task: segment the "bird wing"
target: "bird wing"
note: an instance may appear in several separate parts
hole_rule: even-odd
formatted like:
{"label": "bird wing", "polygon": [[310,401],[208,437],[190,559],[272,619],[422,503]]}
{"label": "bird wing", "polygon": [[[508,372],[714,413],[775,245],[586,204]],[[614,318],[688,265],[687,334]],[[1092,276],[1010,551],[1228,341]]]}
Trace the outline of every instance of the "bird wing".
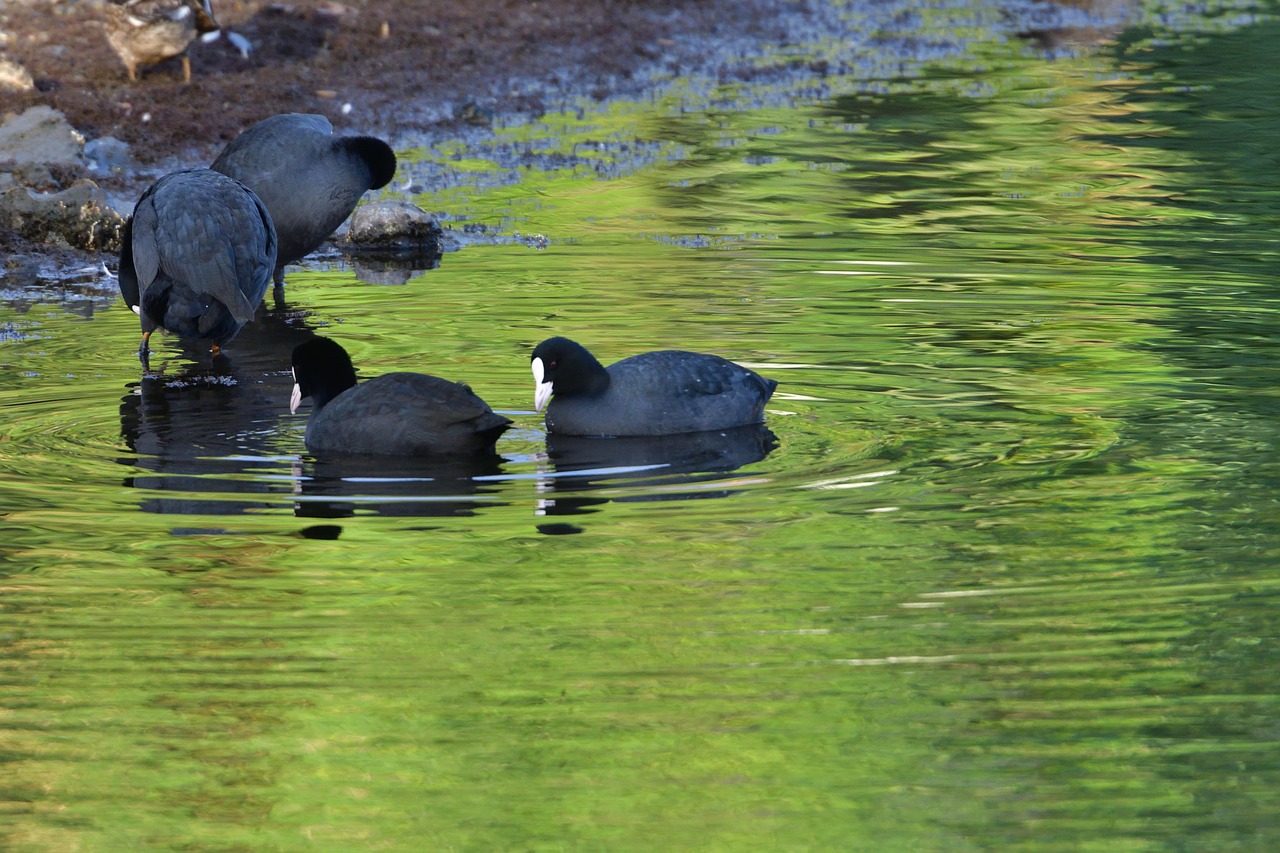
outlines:
{"label": "bird wing", "polygon": [[256,307],[262,300],[271,282],[278,255],[278,236],[270,215],[265,205],[258,196],[245,188],[253,202],[253,210],[243,212],[246,220],[256,219],[262,231],[264,239],[262,252],[255,252],[247,255],[243,253],[236,255],[241,276],[241,281],[248,284],[246,290],[250,302]]}
{"label": "bird wing", "polygon": [[160,268],[160,258],[158,246],[154,239],[159,219],[154,203],[153,191],[149,189],[136,206],[129,228],[129,233],[132,250],[132,260],[133,272],[136,279],[135,288],[138,300],[155,279]]}
{"label": "bird wing", "polygon": [[140,294],[139,283],[133,255],[133,238],[132,234],[133,216],[129,216],[125,223],[121,238],[122,246],[117,279],[120,292],[128,307],[135,310],[140,304]]}
{"label": "bird wing", "polygon": [[486,403],[464,385],[424,374],[390,373],[365,382],[337,396],[320,413],[327,419],[331,438],[335,443],[367,449],[369,444],[398,448],[398,452],[432,452],[475,448],[481,435],[508,425],[511,420],[493,412]]}
{"label": "bird wing", "polygon": [[164,267],[165,273],[176,279],[184,280],[194,292],[207,296],[215,297],[224,304],[237,322],[244,323],[252,319],[256,306],[251,304],[240,288],[235,255],[236,239],[231,217],[227,210],[215,207],[211,217],[207,209],[204,216],[197,216],[185,210],[162,225],[161,238],[171,240],[174,246],[184,241],[185,249],[180,258],[169,255],[165,260],[181,261]]}
{"label": "bird wing", "polygon": [[672,350],[645,353],[625,359],[610,367],[610,374],[626,375],[632,388],[651,388],[655,394],[660,391],[683,396],[712,396],[728,392],[741,380],[744,369],[718,356]]}
{"label": "bird wing", "polygon": [[[194,291],[222,302],[237,322],[245,323],[251,320],[269,285],[275,262],[275,232],[261,202],[244,190],[223,186],[196,186],[194,203],[191,195],[181,197],[181,203],[166,203],[163,210],[154,211],[159,241],[172,248],[158,263],[166,274],[185,283]],[[237,196],[242,193],[255,203],[248,209]]]}
{"label": "bird wing", "polygon": [[453,382],[424,374],[410,373],[385,374],[374,381],[395,387],[397,404],[410,402],[414,410],[430,412],[433,420],[444,425],[453,425],[475,421],[492,412],[490,407],[465,384]]}

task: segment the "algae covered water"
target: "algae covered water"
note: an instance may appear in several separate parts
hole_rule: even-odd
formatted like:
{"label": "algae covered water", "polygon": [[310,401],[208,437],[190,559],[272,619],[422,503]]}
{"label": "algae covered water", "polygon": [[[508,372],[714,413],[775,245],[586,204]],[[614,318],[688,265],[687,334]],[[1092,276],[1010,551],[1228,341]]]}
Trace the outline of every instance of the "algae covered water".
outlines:
{"label": "algae covered water", "polygon": [[[1170,31],[1153,18],[1110,47],[1052,59],[1000,40],[902,79],[831,81],[833,92],[737,102],[733,88],[563,115],[498,131],[503,144],[546,147],[548,167],[512,177],[495,164],[445,148],[400,152],[407,182],[454,164],[468,179],[413,199],[482,235],[403,284],[368,284],[340,263],[290,268],[285,305],[265,309],[218,362],[157,338],[147,375],[136,362],[137,322],[93,269],[55,293],[9,295],[0,312],[0,738],[0,836],[11,849],[297,849],[1260,850],[1275,847],[1280,765],[1273,735],[1280,537],[1277,485],[1276,223],[1280,221],[1280,82],[1269,59],[1280,25],[1263,13]],[[529,350],[551,333],[578,338],[604,360],[670,347],[719,353],[780,381],[763,427],[708,440],[576,442],[547,437],[533,408]],[[288,414],[291,346],[316,330],[343,343],[364,375],[415,369],[464,380],[515,424],[486,463],[360,465],[310,457],[301,446],[306,413]],[[605,162],[624,147],[653,153],[647,166],[612,173]],[[556,152],[591,152],[601,168],[557,167]]]}

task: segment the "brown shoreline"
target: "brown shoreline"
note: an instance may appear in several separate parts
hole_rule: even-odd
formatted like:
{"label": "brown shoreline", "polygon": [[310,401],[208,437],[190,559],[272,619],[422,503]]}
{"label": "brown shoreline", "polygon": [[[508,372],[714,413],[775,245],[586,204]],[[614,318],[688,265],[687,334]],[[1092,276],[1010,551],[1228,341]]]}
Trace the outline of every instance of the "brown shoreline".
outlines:
{"label": "brown shoreline", "polygon": [[[710,60],[732,63],[729,46],[744,38],[759,42],[785,38],[777,11],[793,7],[814,15],[811,5],[780,0],[743,0],[727,18],[722,4],[705,0],[648,0],[642,3],[601,0],[475,0],[459,3],[372,0],[273,2],[213,0],[220,25],[249,39],[254,49],[246,59],[226,39],[189,45],[192,82],[184,84],[178,59],[147,68],[132,82],[106,40],[101,1],[12,0],[0,10],[0,56],[21,64],[34,78],[35,88],[24,93],[0,89],[0,121],[39,104],[58,110],[87,141],[110,136],[125,142],[135,167],[111,174],[55,174],[55,183],[33,188],[55,192],[86,176],[117,198],[134,198],[160,173],[209,162],[238,132],[264,117],[285,111],[327,115],[340,133],[376,133],[399,147],[477,132],[479,124],[560,109],[578,100],[644,92],[657,80]],[[0,249],[63,261],[84,255],[0,229]]]}
{"label": "brown shoreline", "polygon": [[[571,107],[582,98],[642,97],[672,77],[698,72],[723,81],[750,81],[798,67],[819,79],[828,72],[828,62],[778,53],[765,64],[757,60],[764,50],[825,33],[842,45],[865,40],[880,56],[909,55],[922,42],[908,5],[890,2],[866,17],[872,31],[841,29],[840,6],[812,0],[637,0],[367,0],[279,2],[212,0],[220,25],[247,38],[255,48],[246,59],[225,39],[189,46],[192,81],[184,84],[177,59],[146,69],[134,83],[106,41],[101,0],[10,0],[0,8],[0,56],[22,64],[34,78],[35,88],[24,93],[0,89],[0,120],[39,104],[58,110],[87,141],[111,136],[126,143],[134,167],[110,174],[55,174],[55,185],[35,187],[46,192],[66,188],[76,177],[90,177],[116,200],[136,197],[159,173],[209,162],[240,131],[264,117],[281,112],[311,112],[328,116],[340,133],[378,134],[399,148],[483,133],[485,124]],[[997,27],[1026,37],[1016,23],[1062,7],[1040,0],[998,0],[1008,19]],[[0,227],[0,249],[49,257],[65,253],[56,246],[32,242]],[[1065,5],[1101,10],[1130,0],[1065,0]],[[1087,39],[1106,37],[1105,28]]]}
{"label": "brown shoreline", "polygon": [[10,34],[2,53],[27,68],[37,84],[34,92],[5,94],[4,113],[43,103],[62,112],[87,138],[112,136],[125,141],[140,164],[161,163],[170,158],[206,160],[242,129],[268,114],[311,111],[328,116],[340,129],[355,128],[397,140],[509,113],[539,114],[577,96],[604,98],[626,87],[639,67],[658,65],[674,73],[691,57],[681,56],[672,30],[714,40],[733,29],[768,37],[765,9],[779,4],[738,3],[730,20],[720,4],[695,0],[610,1],[603,0],[473,0],[449,4],[408,0],[350,0],[346,2],[214,2],[220,25],[248,38],[255,48],[245,59],[225,39],[189,47],[193,81],[184,85],[177,59],[145,70],[137,82],[128,81],[122,65],[106,43],[99,4],[18,0],[0,13],[0,30]]}

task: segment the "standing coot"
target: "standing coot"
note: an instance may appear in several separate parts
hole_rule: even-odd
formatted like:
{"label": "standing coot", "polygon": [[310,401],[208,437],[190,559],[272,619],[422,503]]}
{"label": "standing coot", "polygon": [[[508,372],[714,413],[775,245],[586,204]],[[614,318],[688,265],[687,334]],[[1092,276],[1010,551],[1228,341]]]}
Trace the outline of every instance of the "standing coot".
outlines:
{"label": "standing coot", "polygon": [[277,255],[276,233],[265,207],[254,193],[238,182],[206,168],[174,172],[161,178],[141,196],[124,230],[119,271],[119,287],[128,306],[140,316],[143,335],[139,351],[145,362],[152,333],[158,326],[185,339],[211,342],[215,352],[252,319],[269,286]]}
{"label": "standing coot", "polygon": [[331,123],[321,114],[280,114],[259,122],[231,141],[210,167],[243,182],[257,193],[270,212],[278,233],[280,246],[274,278],[277,287],[283,287],[283,267],[302,258],[320,246],[350,214],[365,191],[383,187],[393,178],[397,164],[393,150],[384,141],[370,136],[334,136]]}
{"label": "standing coot", "polygon": [[535,380],[535,406],[540,412],[553,393],[555,397],[546,411],[547,432],[583,436],[627,436],[660,435],[725,429],[763,421],[763,407],[777,386],[777,382],[717,356],[673,350],[649,352],[622,360],[605,369],[582,345],[563,337],[554,337],[540,343],[532,353],[531,365]]}
{"label": "standing coot", "polygon": [[303,397],[312,397],[315,407],[305,432],[305,446],[312,452],[426,456],[440,454],[492,452],[495,440],[511,425],[510,419],[497,414],[466,385],[420,373],[400,372],[385,374],[357,385],[355,371],[347,352],[334,341],[319,336],[296,347],[292,357],[295,384],[290,401],[290,410],[295,413]]}

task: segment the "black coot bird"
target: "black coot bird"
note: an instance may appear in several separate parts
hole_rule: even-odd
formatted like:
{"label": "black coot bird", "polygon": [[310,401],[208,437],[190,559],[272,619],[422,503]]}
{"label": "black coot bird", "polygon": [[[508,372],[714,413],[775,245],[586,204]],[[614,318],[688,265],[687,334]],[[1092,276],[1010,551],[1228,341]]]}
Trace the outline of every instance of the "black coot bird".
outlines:
{"label": "black coot bird", "polygon": [[143,336],[139,351],[145,362],[151,334],[158,326],[185,339],[210,342],[215,352],[252,319],[269,286],[277,255],[276,233],[265,206],[254,193],[237,181],[207,169],[177,171],[161,178],[142,195],[124,229],[119,270],[119,287],[128,306],[140,316]]}
{"label": "black coot bird", "polygon": [[312,397],[315,406],[303,439],[310,452],[415,456],[491,452],[495,441],[511,424],[510,419],[497,414],[466,385],[420,373],[394,372],[357,384],[355,370],[345,349],[330,339],[318,337],[297,346],[292,357],[295,382],[290,401],[290,412],[296,412],[303,397]]}
{"label": "black coot bird", "polygon": [[555,394],[546,412],[547,433],[582,436],[650,436],[726,429],[763,421],[763,408],[777,386],[777,382],[717,356],[674,350],[649,352],[627,358],[605,368],[585,347],[564,337],[554,337],[540,343],[532,353],[531,365],[535,381],[535,406],[539,412]]}
{"label": "black coot bird", "polygon": [[139,66],[154,65],[175,57],[181,57],[184,81],[189,82],[191,77],[190,62],[185,50],[198,34],[214,33],[219,30],[209,0],[112,0],[104,6],[106,38],[125,66],[130,81],[136,81]]}
{"label": "black coot bird", "polygon": [[270,211],[278,233],[280,246],[275,273],[276,287],[283,287],[283,267],[306,256],[320,246],[350,214],[365,191],[384,187],[394,176],[396,165],[395,153],[382,139],[366,136],[335,136],[330,122],[322,115],[293,113],[273,116],[257,123],[231,141],[210,167],[244,183],[256,192]]}

